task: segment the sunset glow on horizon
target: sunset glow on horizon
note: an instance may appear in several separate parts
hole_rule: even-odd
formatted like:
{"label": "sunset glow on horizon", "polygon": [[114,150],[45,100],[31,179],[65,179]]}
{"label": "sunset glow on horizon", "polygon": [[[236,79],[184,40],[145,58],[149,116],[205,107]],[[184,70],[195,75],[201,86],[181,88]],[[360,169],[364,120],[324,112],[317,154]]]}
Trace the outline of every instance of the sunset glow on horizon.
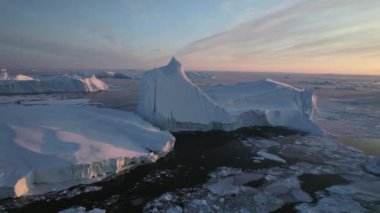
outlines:
{"label": "sunset glow on horizon", "polygon": [[220,1],[216,0],[204,1],[148,0],[138,1],[128,0],[104,1],[100,0],[64,1],[54,0],[50,1],[36,0],[29,1],[15,0],[0,0],[1,11],[0,16],[0,68],[17,69],[140,69],[144,70],[163,65],[173,56],[178,57],[187,70],[293,72],[310,73],[361,74],[380,75],[380,0],[320,0],[316,1],[298,0],[270,0],[266,1],[248,0],[237,1],[229,0]]}

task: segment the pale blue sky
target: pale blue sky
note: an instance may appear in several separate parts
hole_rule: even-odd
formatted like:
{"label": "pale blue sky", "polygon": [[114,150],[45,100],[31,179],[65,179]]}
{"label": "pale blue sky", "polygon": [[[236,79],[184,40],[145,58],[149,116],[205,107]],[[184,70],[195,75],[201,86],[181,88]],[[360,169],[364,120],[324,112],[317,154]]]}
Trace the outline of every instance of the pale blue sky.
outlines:
{"label": "pale blue sky", "polygon": [[[379,21],[379,0],[321,0],[317,1],[293,0],[198,0],[192,1],[168,0],[0,0],[0,66],[11,68],[46,69],[60,68],[65,69],[126,69],[131,68],[146,69],[160,65],[174,55],[183,60],[187,67],[195,69],[244,70],[314,70],[297,63],[294,58],[286,60],[278,54],[294,53],[294,47],[302,48],[302,54],[298,53],[293,56],[302,59],[306,56],[316,58],[327,51],[335,56],[340,52],[349,49],[355,53],[359,51],[378,56],[378,49],[372,46],[380,47],[378,36],[380,28]],[[331,64],[333,69],[338,69],[343,59],[338,57]],[[339,46],[339,48],[324,50],[316,50],[320,45]],[[373,63],[371,59],[365,58],[362,63]],[[277,66],[269,66],[273,60]],[[380,67],[376,63],[372,68]],[[266,64],[257,63],[264,60]]]}

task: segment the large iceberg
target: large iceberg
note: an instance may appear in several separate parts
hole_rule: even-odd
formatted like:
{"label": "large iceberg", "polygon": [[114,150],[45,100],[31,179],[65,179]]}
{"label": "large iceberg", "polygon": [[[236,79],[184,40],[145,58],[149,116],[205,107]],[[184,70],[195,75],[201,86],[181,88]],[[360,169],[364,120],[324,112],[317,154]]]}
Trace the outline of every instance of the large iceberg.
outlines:
{"label": "large iceberg", "polygon": [[140,164],[152,162],[165,155],[173,149],[175,138],[168,132],[160,131],[133,113],[114,110],[110,109],[79,105],[72,101],[49,101],[25,104],[24,105],[4,104],[0,106],[1,117],[0,126],[0,197],[17,196],[32,194],[43,193],[47,191],[56,190],[83,183],[88,183],[100,180],[111,174],[128,169]]}
{"label": "large iceberg", "polygon": [[139,99],[138,112],[145,119],[161,128],[173,131],[190,130],[233,129],[233,118],[227,110],[215,102],[198,87],[189,80],[184,71],[180,63],[173,57],[169,64],[166,66],[145,72],[141,80],[140,95]]}
{"label": "large iceberg", "polygon": [[0,94],[28,94],[45,93],[68,92],[93,92],[105,90],[108,90],[108,86],[102,81],[93,76],[86,78],[80,77],[75,75],[71,76],[70,75],[56,76],[43,79],[35,79],[31,77],[24,75],[18,75],[13,78],[9,77],[5,71],[0,79]]}
{"label": "large iceberg", "polygon": [[255,126],[280,126],[303,131],[315,133],[322,133],[321,129],[315,124],[311,120],[316,104],[316,97],[312,90],[303,89],[299,89],[286,84],[274,81],[269,79],[255,82],[240,83],[233,85],[221,85],[205,87],[201,88],[191,82],[184,72],[182,65],[173,57],[168,65],[146,72],[141,79],[141,88],[138,108],[138,112],[143,118],[157,126],[171,131],[214,130],[232,130],[244,127]]}

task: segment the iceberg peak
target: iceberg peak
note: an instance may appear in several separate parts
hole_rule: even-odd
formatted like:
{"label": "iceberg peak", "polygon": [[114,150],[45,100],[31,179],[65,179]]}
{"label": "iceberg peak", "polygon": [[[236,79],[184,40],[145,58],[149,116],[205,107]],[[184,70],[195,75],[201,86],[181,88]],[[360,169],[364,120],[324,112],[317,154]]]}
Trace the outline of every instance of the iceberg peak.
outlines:
{"label": "iceberg peak", "polygon": [[182,66],[180,62],[174,57],[172,57],[169,63],[165,66],[159,68],[162,72],[166,74],[179,73],[184,73],[183,67]]}
{"label": "iceberg peak", "polygon": [[169,67],[173,67],[178,68],[182,66],[180,62],[173,56],[167,66]]}

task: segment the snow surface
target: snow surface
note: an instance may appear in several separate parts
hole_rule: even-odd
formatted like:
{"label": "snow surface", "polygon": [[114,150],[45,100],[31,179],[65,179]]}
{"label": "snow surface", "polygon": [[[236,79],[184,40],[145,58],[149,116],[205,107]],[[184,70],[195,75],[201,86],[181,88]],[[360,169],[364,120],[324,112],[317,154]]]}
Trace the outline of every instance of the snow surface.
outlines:
{"label": "snow surface", "polygon": [[313,133],[322,133],[322,130],[312,122],[311,118],[316,107],[316,97],[312,90],[299,89],[286,84],[274,81],[269,79],[255,82],[241,83],[234,85],[220,85],[201,88],[191,82],[184,72],[182,65],[173,57],[168,65],[146,72],[141,79],[141,86],[138,113],[145,119],[162,128],[173,131],[192,130],[234,130],[242,127],[255,126],[281,126]]}
{"label": "snow surface", "polygon": [[0,94],[30,94],[43,93],[66,92],[94,92],[104,90],[108,90],[108,86],[102,81],[93,76],[87,78],[83,78],[75,75],[73,76],[66,75],[60,76],[51,77],[44,79],[35,79],[31,77],[23,75],[18,75],[14,78],[0,79]]}
{"label": "snow surface", "polygon": [[173,148],[175,139],[170,133],[161,131],[132,113],[90,106],[76,105],[69,101],[49,101],[45,103],[38,102],[38,105],[22,106],[24,105],[4,104],[0,105],[1,118],[0,123],[0,197],[41,193],[82,183],[87,183],[100,180],[110,174],[127,169],[139,164],[153,162],[158,158],[168,153]]}

